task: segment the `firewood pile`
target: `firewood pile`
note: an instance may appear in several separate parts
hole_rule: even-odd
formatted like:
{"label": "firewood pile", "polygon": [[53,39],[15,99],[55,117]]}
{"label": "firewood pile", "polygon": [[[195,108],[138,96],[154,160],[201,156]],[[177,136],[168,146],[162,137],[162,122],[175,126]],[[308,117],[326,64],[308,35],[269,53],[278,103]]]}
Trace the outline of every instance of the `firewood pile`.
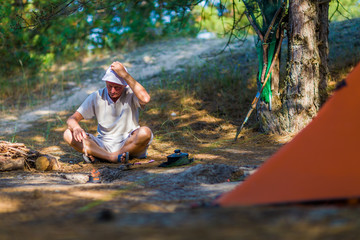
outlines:
{"label": "firewood pile", "polygon": [[21,170],[27,169],[29,170],[33,168],[43,171],[54,170],[58,170],[60,167],[55,157],[51,156],[52,155],[43,154],[37,151],[28,148],[22,143],[13,143],[5,141],[0,141],[0,171]]}

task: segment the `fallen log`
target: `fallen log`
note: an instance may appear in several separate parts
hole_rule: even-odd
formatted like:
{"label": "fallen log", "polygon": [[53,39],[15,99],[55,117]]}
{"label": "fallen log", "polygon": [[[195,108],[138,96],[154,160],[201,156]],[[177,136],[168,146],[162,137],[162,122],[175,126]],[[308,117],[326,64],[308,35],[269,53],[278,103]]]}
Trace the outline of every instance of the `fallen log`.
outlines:
{"label": "fallen log", "polygon": [[0,157],[0,171],[20,170],[22,170],[24,169],[24,165],[25,159],[22,157],[16,158],[4,157]]}
{"label": "fallen log", "polygon": [[58,162],[55,157],[47,155],[42,155],[36,159],[35,163],[36,169],[40,171],[44,171],[59,170],[60,167]]}
{"label": "fallen log", "polygon": [[22,143],[12,143],[4,141],[0,141],[0,171],[4,171],[17,170],[27,168],[27,169],[34,168],[41,171],[59,170],[60,166],[56,158],[52,156],[47,154],[43,154],[37,151],[28,148]]}

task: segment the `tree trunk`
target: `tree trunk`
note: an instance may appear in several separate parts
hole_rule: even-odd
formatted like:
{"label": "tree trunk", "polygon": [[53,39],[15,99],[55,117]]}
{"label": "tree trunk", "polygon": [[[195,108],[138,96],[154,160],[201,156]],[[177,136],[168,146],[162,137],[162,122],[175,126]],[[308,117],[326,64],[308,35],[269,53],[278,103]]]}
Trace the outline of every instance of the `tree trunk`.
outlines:
{"label": "tree trunk", "polygon": [[327,63],[328,49],[328,23],[327,19],[328,15],[328,4],[319,4],[314,0],[290,0],[289,7],[288,40],[287,76],[284,81],[279,83],[279,90],[274,89],[272,104],[272,111],[268,111],[268,106],[261,101],[258,105],[258,119],[262,130],[268,133],[278,133],[283,134],[292,133],[296,133],[308,124],[316,114],[326,94],[327,80],[329,75]]}
{"label": "tree trunk", "polygon": [[317,5],[314,1],[302,0],[290,1],[289,10],[289,29],[288,33],[289,43],[288,75],[286,81],[286,91],[283,104],[284,116],[284,130],[288,132],[296,132],[300,130],[308,124],[318,111],[320,102],[319,99],[319,90],[320,72],[319,67],[321,63],[318,46],[318,41],[316,29],[318,25],[318,16]]}
{"label": "tree trunk", "polygon": [[318,35],[320,60],[321,60],[320,69],[320,81],[319,86],[320,100],[320,104],[322,104],[327,100],[328,96],[327,89],[328,85],[328,81],[330,77],[328,64],[329,44],[328,42],[329,28],[328,14],[329,10],[329,2],[325,2],[321,4],[319,4],[319,25],[318,29],[319,29]]}

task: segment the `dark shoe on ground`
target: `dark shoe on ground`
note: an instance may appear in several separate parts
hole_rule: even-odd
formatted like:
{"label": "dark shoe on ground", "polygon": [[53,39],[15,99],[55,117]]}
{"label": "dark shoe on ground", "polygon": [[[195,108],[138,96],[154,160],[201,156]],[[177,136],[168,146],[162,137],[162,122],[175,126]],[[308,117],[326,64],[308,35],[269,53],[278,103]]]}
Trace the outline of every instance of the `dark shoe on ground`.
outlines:
{"label": "dark shoe on ground", "polygon": [[126,152],[120,155],[118,155],[118,163],[128,164],[129,158],[129,152]]}

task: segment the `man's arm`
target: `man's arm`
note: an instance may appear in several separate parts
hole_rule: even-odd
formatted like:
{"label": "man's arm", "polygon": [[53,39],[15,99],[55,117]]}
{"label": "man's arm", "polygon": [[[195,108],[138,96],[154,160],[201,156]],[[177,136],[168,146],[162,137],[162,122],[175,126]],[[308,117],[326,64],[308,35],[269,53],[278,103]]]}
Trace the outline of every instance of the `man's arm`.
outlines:
{"label": "man's arm", "polygon": [[150,100],[150,96],[144,87],[139,83],[126,71],[124,67],[121,63],[117,61],[118,62],[113,62],[111,65],[111,69],[116,72],[116,74],[124,79],[132,90],[138,99],[140,104],[140,105],[145,106]]}
{"label": "man's arm", "polygon": [[78,112],[76,111],[73,115],[68,118],[67,122],[68,128],[73,134],[75,140],[79,142],[82,142],[82,140],[87,138],[86,132],[83,130],[79,124],[79,122],[83,119],[84,119],[82,115]]}

